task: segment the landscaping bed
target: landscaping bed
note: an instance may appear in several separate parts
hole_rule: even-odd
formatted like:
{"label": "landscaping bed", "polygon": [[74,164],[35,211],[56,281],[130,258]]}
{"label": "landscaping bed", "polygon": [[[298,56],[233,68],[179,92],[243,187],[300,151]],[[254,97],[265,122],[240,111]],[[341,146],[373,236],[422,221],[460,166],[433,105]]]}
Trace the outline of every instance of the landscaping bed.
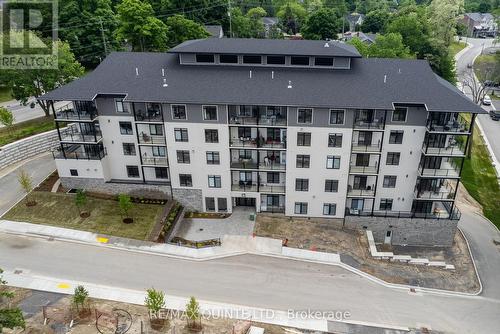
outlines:
{"label": "landscaping bed", "polygon": [[391,283],[403,284],[472,293],[479,289],[479,285],[465,239],[459,232],[456,233],[453,246],[449,248],[431,247],[392,247],[386,250],[403,255],[410,255],[414,257],[425,257],[432,261],[444,261],[455,266],[456,270],[452,271],[433,267],[411,265],[402,263],[373,259],[370,254],[366,234],[361,231],[342,228],[342,220],[314,218],[308,219],[286,217],[282,215],[264,214],[258,214],[255,227],[256,236],[269,237],[283,240],[288,239],[287,245],[290,247],[337,253],[341,255],[342,262]]}
{"label": "landscaping bed", "polygon": [[170,242],[170,243],[182,246],[193,248],[203,248],[208,247],[221,246],[221,242],[220,239],[212,239],[200,241],[195,241],[189,240],[179,237],[174,237]]}
{"label": "landscaping bed", "polygon": [[184,218],[194,218],[217,219],[222,219],[227,218],[231,216],[231,214],[227,213],[215,213],[201,212],[197,212],[187,211],[184,216]]}
{"label": "landscaping bed", "polygon": [[0,128],[0,147],[18,140],[38,134],[49,131],[55,129],[55,125],[53,117],[42,117],[34,119],[27,121],[18,123],[8,128]]}
{"label": "landscaping bed", "polygon": [[129,224],[123,224],[118,203],[115,199],[107,199],[95,198],[89,195],[85,210],[90,212],[90,216],[86,218],[80,217],[79,211],[75,204],[75,195],[71,194],[59,193],[41,192],[35,191],[30,196],[38,204],[30,207],[26,206],[26,198],[20,202],[4,215],[3,219],[47,225],[86,231],[120,237],[142,240],[146,240],[155,223],[161,214],[163,207],[156,204],[135,204],[129,214],[134,218],[133,223]]}

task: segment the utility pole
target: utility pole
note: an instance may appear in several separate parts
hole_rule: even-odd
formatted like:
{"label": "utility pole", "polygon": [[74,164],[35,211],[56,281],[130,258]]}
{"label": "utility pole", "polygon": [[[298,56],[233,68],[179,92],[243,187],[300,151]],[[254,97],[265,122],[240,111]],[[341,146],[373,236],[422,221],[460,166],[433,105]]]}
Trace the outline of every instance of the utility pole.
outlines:
{"label": "utility pole", "polygon": [[233,37],[232,32],[232,25],[231,8],[231,0],[228,0],[228,9],[229,25],[229,29],[230,31],[229,36],[232,37]]}
{"label": "utility pole", "polygon": [[104,50],[105,54],[106,57],[108,53],[107,51],[107,47],[106,38],[104,33],[103,22],[102,24],[102,19],[103,18],[99,17],[99,21],[100,27],[103,43]]}

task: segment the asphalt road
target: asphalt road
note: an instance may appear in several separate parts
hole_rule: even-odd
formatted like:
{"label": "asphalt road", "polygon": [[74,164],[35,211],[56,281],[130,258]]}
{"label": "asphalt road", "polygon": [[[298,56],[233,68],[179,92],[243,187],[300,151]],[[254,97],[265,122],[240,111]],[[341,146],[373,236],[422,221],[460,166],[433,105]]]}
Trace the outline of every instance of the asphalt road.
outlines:
{"label": "asphalt road", "polygon": [[[492,46],[493,42],[493,39],[479,39],[469,38],[467,41],[473,46],[465,52],[458,58],[456,62],[458,82],[461,82],[461,75],[466,69],[468,64],[472,64],[474,60],[482,51],[482,50]],[[500,121],[493,121],[487,114],[477,116],[479,121],[496,157],[497,161],[500,161]],[[492,108],[489,106],[482,106],[487,112]]]}
{"label": "asphalt road", "polygon": [[[28,105],[24,106],[18,101],[14,100],[6,102],[0,103],[0,107],[1,106],[5,107],[13,112],[15,119],[14,123],[18,123],[40,117],[45,116],[44,112],[39,105],[36,104],[34,108],[31,108],[29,104],[35,99],[29,99]],[[63,101],[55,103],[55,108],[61,107],[69,102]],[[0,127],[4,127],[1,123]]]}
{"label": "asphalt road", "polygon": [[25,195],[17,179],[17,176],[20,169],[23,169],[31,175],[33,180],[33,185],[36,185],[42,181],[51,173],[55,170],[55,163],[51,153],[41,155],[7,168],[1,171],[0,172],[0,216],[4,214],[11,207]]}

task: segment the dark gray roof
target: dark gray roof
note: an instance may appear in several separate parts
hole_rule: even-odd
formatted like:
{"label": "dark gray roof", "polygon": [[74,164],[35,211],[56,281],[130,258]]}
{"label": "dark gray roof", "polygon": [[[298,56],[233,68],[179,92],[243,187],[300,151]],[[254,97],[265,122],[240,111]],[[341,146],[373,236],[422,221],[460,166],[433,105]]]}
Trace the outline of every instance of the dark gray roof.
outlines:
{"label": "dark gray roof", "polygon": [[278,24],[279,20],[277,17],[263,17],[262,20],[264,25],[274,25]]}
{"label": "dark gray roof", "polygon": [[[201,65],[179,65],[177,55],[165,53],[146,53],[116,52],[110,54],[94,71],[83,77],[44,95],[41,99],[66,100],[90,100],[100,94],[124,94],[129,101],[173,102],[184,103],[221,103],[323,107],[393,109],[393,103],[408,103],[425,104],[428,110],[441,111],[484,112],[481,108],[473,103],[452,85],[435,75],[426,61],[420,60],[361,58],[352,59],[352,68],[348,70],[252,67]],[[167,87],[163,87],[162,69],[164,69]],[[270,72],[274,70],[274,80]],[[250,79],[249,70],[253,71]],[[287,88],[290,81],[292,88]],[[139,73],[136,77],[136,67]]]}
{"label": "dark gray roof", "polygon": [[186,41],[171,49],[169,52],[176,53],[227,53],[250,54],[268,54],[291,55],[308,55],[350,57],[361,57],[356,48],[350,45],[334,41],[329,42],[329,47],[325,47],[326,41],[310,40],[288,40],[266,39],[259,39],[228,38],[224,39],[203,39]]}
{"label": "dark gray roof", "polygon": [[466,13],[465,15],[467,16],[474,21],[479,22],[480,22],[483,20],[488,20],[486,21],[493,20],[493,15],[490,13],[481,13],[475,12],[473,13]]}
{"label": "dark gray roof", "polygon": [[204,28],[210,33],[212,37],[215,37],[220,38],[223,34],[223,29],[221,25],[205,25]]}

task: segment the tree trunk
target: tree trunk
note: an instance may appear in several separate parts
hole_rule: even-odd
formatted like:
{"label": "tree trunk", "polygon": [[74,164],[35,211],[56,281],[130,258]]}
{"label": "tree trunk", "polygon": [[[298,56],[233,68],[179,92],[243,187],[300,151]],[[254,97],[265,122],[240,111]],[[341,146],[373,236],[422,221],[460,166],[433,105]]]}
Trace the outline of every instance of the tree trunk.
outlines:
{"label": "tree trunk", "polygon": [[44,112],[46,117],[50,117],[50,104],[46,101],[40,101],[38,99],[36,103],[41,107]]}

